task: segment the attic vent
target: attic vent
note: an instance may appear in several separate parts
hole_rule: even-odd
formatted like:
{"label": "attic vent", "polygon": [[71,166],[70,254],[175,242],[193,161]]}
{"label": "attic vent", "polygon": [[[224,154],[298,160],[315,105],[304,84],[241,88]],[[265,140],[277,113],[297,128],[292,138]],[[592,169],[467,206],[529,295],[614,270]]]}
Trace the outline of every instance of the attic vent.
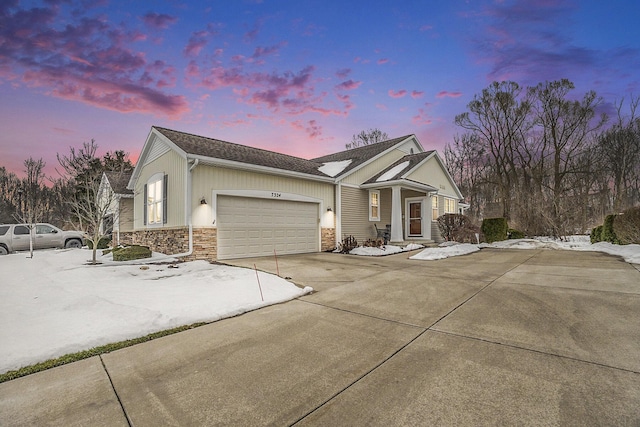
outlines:
{"label": "attic vent", "polygon": [[414,154],[414,150],[412,147],[410,150],[410,154]]}

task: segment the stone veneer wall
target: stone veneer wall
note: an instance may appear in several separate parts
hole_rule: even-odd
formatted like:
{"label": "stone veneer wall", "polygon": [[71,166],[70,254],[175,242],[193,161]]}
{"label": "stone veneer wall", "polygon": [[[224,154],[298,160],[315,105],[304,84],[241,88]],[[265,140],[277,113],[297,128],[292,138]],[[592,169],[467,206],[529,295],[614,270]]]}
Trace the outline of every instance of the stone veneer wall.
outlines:
{"label": "stone veneer wall", "polygon": [[335,249],[336,245],[335,228],[321,228],[321,251],[331,251]]}
{"label": "stone veneer wall", "polygon": [[[147,246],[153,251],[169,255],[188,252],[188,227],[182,227],[180,228],[163,228],[142,230],[131,232],[120,232],[120,241],[122,245],[133,244]],[[217,228],[193,228],[193,253],[189,256],[181,258],[185,261],[200,260],[217,261]],[[321,251],[330,251],[336,248],[335,237],[335,228],[321,228]]]}

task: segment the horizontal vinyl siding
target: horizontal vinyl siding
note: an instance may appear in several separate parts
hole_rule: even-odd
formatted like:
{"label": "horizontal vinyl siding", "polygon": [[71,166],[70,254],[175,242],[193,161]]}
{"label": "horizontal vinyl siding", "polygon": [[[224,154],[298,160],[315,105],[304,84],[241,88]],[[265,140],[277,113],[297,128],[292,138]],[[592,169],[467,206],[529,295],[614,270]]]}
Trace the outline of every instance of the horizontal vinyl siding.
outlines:
{"label": "horizontal vinyl siding", "polygon": [[348,187],[342,187],[342,233],[341,240],[348,236],[354,236],[359,243],[376,238],[376,232],[373,224],[382,229],[391,222],[391,189],[384,189],[380,191],[380,221],[376,222],[369,221],[369,191]]}
{"label": "horizontal vinyl siding", "polygon": [[448,197],[457,199],[457,195],[453,185],[434,156],[432,157],[419,168],[409,175],[407,179],[430,185],[436,188],[439,194],[448,196]]}
{"label": "horizontal vinyl siding", "polygon": [[[330,207],[335,213],[335,198],[334,185],[330,183],[325,183],[301,179],[219,167],[200,165],[193,170],[192,189],[192,200],[194,211],[194,225],[210,225],[212,220],[210,212],[199,214],[200,200],[203,196],[209,203],[213,191],[252,190],[287,193],[309,197],[322,201],[324,211]],[[323,227],[335,227],[333,218],[323,218]]]}
{"label": "horizontal vinyl siding", "polygon": [[131,198],[122,198],[120,201],[119,224],[119,231],[133,231],[133,204],[134,200]]}
{"label": "horizontal vinyl siding", "polygon": [[145,228],[143,216],[144,210],[144,186],[150,177],[157,173],[163,173],[168,175],[167,204],[168,204],[167,223],[163,227],[171,227],[182,226],[186,224],[185,217],[184,202],[186,183],[185,184],[186,160],[173,151],[169,151],[159,157],[153,161],[143,166],[139,178],[136,183],[135,188],[134,225],[135,229],[140,229]]}

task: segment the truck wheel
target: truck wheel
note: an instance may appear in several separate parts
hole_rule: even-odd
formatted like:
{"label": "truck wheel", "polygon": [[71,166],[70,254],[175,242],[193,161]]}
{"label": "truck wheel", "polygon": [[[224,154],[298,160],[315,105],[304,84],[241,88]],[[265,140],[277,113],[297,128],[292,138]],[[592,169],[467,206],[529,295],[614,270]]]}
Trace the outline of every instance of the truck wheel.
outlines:
{"label": "truck wheel", "polygon": [[82,247],[82,243],[80,240],[76,239],[69,239],[65,244],[65,248],[67,249],[71,248],[76,249],[78,249]]}
{"label": "truck wheel", "polygon": [[8,253],[8,252],[7,248],[1,245],[0,246],[0,255],[7,255]]}

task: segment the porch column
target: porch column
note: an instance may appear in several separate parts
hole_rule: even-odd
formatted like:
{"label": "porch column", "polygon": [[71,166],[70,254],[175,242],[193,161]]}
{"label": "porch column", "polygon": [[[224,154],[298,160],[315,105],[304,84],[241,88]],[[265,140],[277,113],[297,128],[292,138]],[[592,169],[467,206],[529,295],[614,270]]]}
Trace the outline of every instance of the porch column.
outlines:
{"label": "porch column", "polygon": [[392,196],[391,217],[391,221],[390,242],[403,242],[402,221],[401,189],[399,186],[392,186]]}

